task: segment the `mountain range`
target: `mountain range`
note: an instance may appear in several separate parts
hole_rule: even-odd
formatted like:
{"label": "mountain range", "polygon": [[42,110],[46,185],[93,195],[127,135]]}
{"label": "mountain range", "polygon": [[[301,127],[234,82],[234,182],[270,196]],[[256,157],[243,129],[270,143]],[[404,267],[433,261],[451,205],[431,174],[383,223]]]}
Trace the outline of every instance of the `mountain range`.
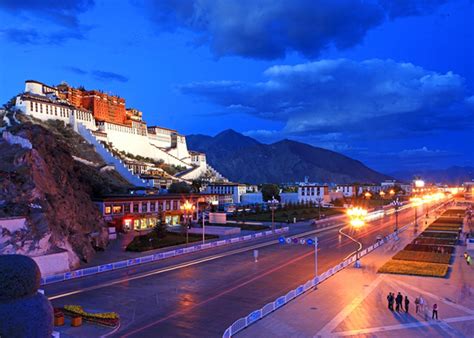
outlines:
{"label": "mountain range", "polygon": [[270,144],[264,144],[252,138],[243,135],[229,128],[215,136],[196,134],[187,136],[188,148],[206,153],[208,162],[229,180],[248,183],[277,183],[301,181],[308,175],[310,181],[325,183],[331,182],[340,183],[351,183],[355,182],[376,183],[390,178],[390,177],[369,168],[359,161],[353,159],[336,152],[287,139]]}
{"label": "mountain range", "polygon": [[419,177],[427,181],[432,182],[456,185],[459,185],[465,182],[470,181],[474,179],[474,167],[466,166],[452,166],[445,169],[436,169],[412,171],[405,171],[393,172],[392,176],[402,180],[410,180],[416,177]]}

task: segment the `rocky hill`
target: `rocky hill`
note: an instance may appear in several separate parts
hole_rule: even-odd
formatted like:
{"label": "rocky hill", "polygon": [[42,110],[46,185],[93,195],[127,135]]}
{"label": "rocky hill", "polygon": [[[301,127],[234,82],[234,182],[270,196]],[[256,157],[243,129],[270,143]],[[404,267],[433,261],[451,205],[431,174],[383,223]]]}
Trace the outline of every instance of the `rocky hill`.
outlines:
{"label": "rocky hill", "polygon": [[114,171],[105,170],[101,159],[87,143],[76,133],[58,121],[45,123],[31,120],[24,116],[18,116],[22,123],[14,125],[3,131],[0,141],[0,217],[25,216],[27,221],[25,229],[11,233],[4,229],[0,241],[0,254],[17,253],[33,256],[51,252],[61,249],[68,250],[70,267],[78,266],[79,260],[88,261],[94,254],[94,246],[103,247],[107,244],[107,231],[96,207],[92,201],[91,196],[109,192],[114,193],[126,192],[129,185]]}
{"label": "rocky hill", "polygon": [[359,182],[374,183],[382,181],[391,177],[375,171],[369,168],[359,161],[350,158],[339,153],[290,140],[284,140],[268,145],[229,129],[213,137],[205,135],[187,135],[188,146],[193,149],[205,152],[209,163],[225,176],[234,181],[252,183],[276,183],[298,181],[302,181],[305,176],[309,176],[311,181],[345,183]]}

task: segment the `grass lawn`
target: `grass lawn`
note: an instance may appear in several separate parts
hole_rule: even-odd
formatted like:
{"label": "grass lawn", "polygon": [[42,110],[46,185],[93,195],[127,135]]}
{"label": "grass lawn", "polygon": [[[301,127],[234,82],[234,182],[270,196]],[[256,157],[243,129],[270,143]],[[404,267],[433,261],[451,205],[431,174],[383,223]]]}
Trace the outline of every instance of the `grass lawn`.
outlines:
{"label": "grass lawn", "polygon": [[449,264],[451,258],[451,254],[443,253],[427,252],[402,250],[395,255],[392,259],[395,260],[416,261],[421,262],[439,263],[444,264]]}
{"label": "grass lawn", "polygon": [[448,271],[448,264],[443,264],[423,262],[410,261],[402,260],[394,260],[392,259],[381,267],[378,271],[380,273],[401,274],[408,275],[429,276],[432,277],[445,277]]}
{"label": "grass lawn", "polygon": [[[184,234],[172,232],[168,232],[164,238],[158,238],[153,231],[149,233],[144,235],[137,236],[127,245],[126,250],[129,251],[140,252],[167,247],[178,245],[186,243],[186,235]],[[202,234],[189,234],[188,237],[189,239],[189,243],[195,242],[202,241]],[[206,235],[205,238],[208,239],[214,239],[219,237],[214,235]]]}
{"label": "grass lawn", "polygon": [[[297,221],[304,220],[313,219],[317,219],[319,214],[317,206],[312,208],[293,209],[287,210],[275,210],[275,222],[287,222],[288,219],[292,223],[294,217],[296,217]],[[262,212],[257,214],[250,213],[246,214],[242,214],[235,216],[233,215],[229,216],[229,220],[242,221],[250,221],[271,222],[272,218],[272,215],[270,211],[266,212]],[[321,208],[321,215],[324,215],[326,218],[335,215],[339,214],[344,213],[344,209],[340,208]]]}

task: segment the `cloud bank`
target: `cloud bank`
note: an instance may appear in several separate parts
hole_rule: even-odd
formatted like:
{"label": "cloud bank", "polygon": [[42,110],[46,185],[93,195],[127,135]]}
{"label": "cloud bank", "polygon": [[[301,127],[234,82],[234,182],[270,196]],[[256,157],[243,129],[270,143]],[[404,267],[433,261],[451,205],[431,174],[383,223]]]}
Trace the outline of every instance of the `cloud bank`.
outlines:
{"label": "cloud bank", "polygon": [[473,112],[466,114],[468,97],[464,79],[460,76],[451,72],[441,73],[428,70],[410,63],[402,63],[391,60],[372,59],[358,62],[346,59],[324,60],[294,65],[279,65],[268,68],[263,75],[265,80],[258,82],[217,81],[184,84],[179,88],[182,93],[195,96],[218,105],[230,113],[240,112],[254,115],[260,118],[285,122],[284,132],[292,134],[315,132],[332,133],[336,132],[353,133],[361,131],[375,133],[380,129],[385,134],[402,132],[415,133],[430,129],[455,127],[471,119]]}
{"label": "cloud bank", "polygon": [[360,43],[369,30],[380,25],[386,21],[399,17],[431,14],[447,0],[426,0],[422,1],[400,0],[374,0],[370,1],[358,0],[266,0],[259,1],[247,0],[192,0],[186,1],[162,0],[153,2],[144,1],[143,6],[158,30],[165,31],[185,30],[196,33],[196,43],[210,45],[212,52],[217,56],[236,55],[250,58],[271,59],[281,58],[291,51],[295,51],[310,58],[318,56],[322,50],[332,46],[342,49],[350,48]]}

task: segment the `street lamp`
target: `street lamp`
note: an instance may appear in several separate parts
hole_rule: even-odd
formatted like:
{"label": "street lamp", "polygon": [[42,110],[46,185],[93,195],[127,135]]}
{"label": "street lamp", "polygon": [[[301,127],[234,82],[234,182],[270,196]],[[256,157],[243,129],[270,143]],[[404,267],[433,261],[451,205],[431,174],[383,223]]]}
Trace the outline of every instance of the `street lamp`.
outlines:
{"label": "street lamp", "polygon": [[[202,213],[202,241],[204,245],[205,243],[205,210],[203,210]],[[209,201],[208,204],[209,212],[212,207],[218,205],[218,201],[216,200],[211,200],[213,201]]]}
{"label": "street lamp", "polygon": [[364,195],[364,196],[366,199],[370,199],[372,196],[372,195],[368,190]]}
{"label": "street lamp", "polygon": [[188,244],[188,240],[189,238],[188,233],[190,220],[189,219],[190,214],[192,214],[193,213],[195,209],[195,205],[194,205],[187,200],[186,199],[185,203],[180,206],[181,211],[184,211],[185,215],[186,223],[185,227],[186,229],[186,245]]}
{"label": "street lamp", "polygon": [[398,215],[399,207],[403,205],[402,204],[399,200],[398,198],[392,202],[393,207],[394,205],[395,211],[395,231],[394,229],[395,234],[395,238],[398,239]]}
{"label": "street lamp", "polygon": [[[354,207],[347,210],[347,215],[349,216],[350,220],[349,224],[354,228],[357,229],[365,225],[365,219],[367,215],[367,210],[360,207]],[[362,248],[362,243],[358,241],[351,236],[343,232],[341,228],[338,232],[348,238],[357,244],[358,248],[356,252],[356,261],[354,266],[357,268],[360,268],[360,259],[359,255]]]}
{"label": "street lamp", "polygon": [[410,198],[410,203],[411,201],[415,209],[415,222],[414,227],[415,225],[415,232],[416,230],[418,225],[417,220],[417,212],[418,206],[422,204],[423,202],[423,200],[421,198],[417,197],[412,197],[414,198]]}
{"label": "street lamp", "polygon": [[271,200],[267,202],[269,205],[270,209],[272,212],[272,232],[275,232],[274,215],[276,209],[279,202],[273,195]]}
{"label": "street lamp", "polygon": [[380,193],[379,193],[381,198],[384,198],[385,194],[385,192],[384,191],[380,191]]}

